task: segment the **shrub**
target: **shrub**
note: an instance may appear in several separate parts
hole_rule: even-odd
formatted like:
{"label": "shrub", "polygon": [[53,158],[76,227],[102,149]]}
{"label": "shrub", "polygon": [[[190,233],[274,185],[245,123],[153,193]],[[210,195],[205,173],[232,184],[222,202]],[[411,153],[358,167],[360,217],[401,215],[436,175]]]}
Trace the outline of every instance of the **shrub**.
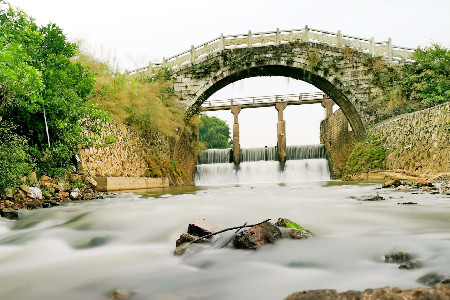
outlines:
{"label": "shrub", "polygon": [[344,168],[344,175],[351,175],[370,172],[370,170],[383,169],[385,168],[385,161],[387,153],[381,141],[377,137],[371,136],[364,141],[357,143],[348,158]]}

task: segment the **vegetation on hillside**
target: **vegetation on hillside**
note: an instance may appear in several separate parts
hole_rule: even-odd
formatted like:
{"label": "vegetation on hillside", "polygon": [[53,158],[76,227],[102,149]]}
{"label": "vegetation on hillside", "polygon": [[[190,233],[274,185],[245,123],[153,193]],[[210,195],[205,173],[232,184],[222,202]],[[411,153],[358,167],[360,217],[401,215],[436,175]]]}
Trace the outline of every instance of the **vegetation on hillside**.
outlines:
{"label": "vegetation on hillside", "polygon": [[[198,150],[198,117],[192,118],[189,123],[184,123],[185,111],[175,94],[168,70],[161,70],[155,75],[130,76],[111,69],[107,64],[97,61],[89,56],[81,54],[72,59],[88,68],[94,75],[95,80],[93,93],[89,101],[98,108],[107,111],[112,120],[128,125],[138,130],[141,137],[147,141],[148,148],[145,159],[148,164],[148,171],[145,176],[157,177],[166,176],[174,183],[189,180],[190,173],[187,169],[193,168],[195,163],[196,154]],[[108,138],[113,140],[113,136]]]}
{"label": "vegetation on hillside", "polygon": [[402,64],[397,66],[388,65],[386,61],[380,57],[371,58],[367,60],[366,64],[368,68],[374,75],[373,82],[385,92],[376,99],[379,105],[375,108],[378,113],[378,122],[390,116],[418,110],[433,106],[450,100],[450,50],[435,44],[430,47],[416,50],[413,57],[415,61],[411,63]]}
{"label": "vegetation on hillside", "polygon": [[216,117],[210,117],[206,115],[202,115],[200,118],[199,134],[199,138],[206,148],[211,149],[218,149],[227,148],[231,146],[230,131],[229,126],[222,120]]}
{"label": "vegetation on hillside", "polygon": [[107,118],[104,112],[95,108],[88,100],[93,91],[94,78],[82,64],[72,62],[68,59],[76,54],[77,46],[67,41],[61,29],[54,24],[38,27],[30,16],[19,10],[15,10],[4,1],[0,0],[0,129],[2,137],[2,152],[0,168],[1,179],[4,183],[0,189],[0,195],[6,194],[7,189],[19,184],[16,179],[33,168],[40,174],[59,176],[66,172],[71,164],[70,158],[75,154],[79,148],[92,142],[91,138],[83,133],[98,130],[94,122],[84,122],[88,120],[103,120]]}

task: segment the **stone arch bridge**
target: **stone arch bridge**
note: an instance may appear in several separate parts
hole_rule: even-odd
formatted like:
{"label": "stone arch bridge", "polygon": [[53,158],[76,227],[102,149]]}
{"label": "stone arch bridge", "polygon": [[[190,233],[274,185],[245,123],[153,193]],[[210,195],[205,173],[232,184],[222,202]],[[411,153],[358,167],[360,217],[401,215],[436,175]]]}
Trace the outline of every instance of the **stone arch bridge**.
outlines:
{"label": "stone arch bridge", "polygon": [[373,38],[368,39],[345,35],[339,31],[336,33],[312,29],[305,25],[305,28],[294,30],[279,30],[268,32],[221,36],[169,58],[164,58],[163,63],[154,64],[129,72],[129,74],[154,74],[160,68],[171,69],[175,90],[188,110],[187,118],[200,112],[202,104],[215,92],[231,83],[242,79],[259,76],[284,76],[308,82],[321,90],[339,106],[347,118],[357,141],[366,137],[366,128],[374,123],[377,113],[373,99],[383,96],[383,91],[373,84],[374,60],[382,61],[384,65],[396,65],[411,61],[415,49],[394,46],[391,41],[375,42]]}

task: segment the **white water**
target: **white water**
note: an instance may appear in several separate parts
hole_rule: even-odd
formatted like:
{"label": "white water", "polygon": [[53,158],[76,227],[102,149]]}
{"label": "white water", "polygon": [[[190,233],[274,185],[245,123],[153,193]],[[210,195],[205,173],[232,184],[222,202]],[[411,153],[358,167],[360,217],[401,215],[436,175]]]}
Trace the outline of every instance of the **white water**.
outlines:
{"label": "white water", "polygon": [[286,162],[284,170],[281,170],[281,164],[277,161],[242,162],[237,168],[234,163],[220,164],[208,164],[198,165],[195,176],[195,183],[197,186],[214,185],[235,184],[258,183],[281,183],[302,181],[329,180],[330,177],[327,159],[307,159],[305,160],[290,160]]}
{"label": "white water", "polygon": [[[282,299],[294,291],[329,288],[361,290],[391,285],[406,288],[418,286],[417,278],[430,271],[445,273],[450,269],[450,198],[439,195],[415,194],[379,189],[380,184],[345,185],[338,182],[309,182],[249,185],[157,190],[139,193],[123,193],[114,198],[78,203],[70,203],[60,207],[21,212],[19,221],[0,220],[0,299],[15,300],[31,299],[36,300],[52,299],[77,300],[104,299],[110,291],[117,288],[136,291],[133,300],[158,299]],[[201,217],[230,227],[246,223],[252,224],[269,218],[288,217],[316,234],[310,240],[283,240],[255,251],[211,248],[196,254],[177,257],[172,255],[177,237],[187,230],[187,224]],[[419,270],[399,270],[398,265],[382,263],[381,255],[393,250],[408,251],[424,264]],[[384,197],[386,201],[362,202],[349,197],[376,193]],[[418,205],[397,205],[407,201],[415,201]],[[96,247],[87,245],[95,238],[99,242]]]}

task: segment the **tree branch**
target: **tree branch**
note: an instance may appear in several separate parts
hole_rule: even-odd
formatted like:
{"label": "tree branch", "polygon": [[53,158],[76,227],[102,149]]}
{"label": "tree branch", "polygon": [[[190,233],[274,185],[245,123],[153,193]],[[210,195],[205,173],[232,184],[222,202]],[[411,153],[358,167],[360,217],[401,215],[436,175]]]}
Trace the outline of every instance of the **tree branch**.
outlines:
{"label": "tree branch", "polygon": [[191,242],[189,243],[195,243],[204,239],[224,232],[237,229],[248,228],[256,226],[262,224],[271,220],[272,219],[267,219],[267,220],[260,222],[256,224],[250,225],[244,225],[228,228],[212,233],[198,238]]}

